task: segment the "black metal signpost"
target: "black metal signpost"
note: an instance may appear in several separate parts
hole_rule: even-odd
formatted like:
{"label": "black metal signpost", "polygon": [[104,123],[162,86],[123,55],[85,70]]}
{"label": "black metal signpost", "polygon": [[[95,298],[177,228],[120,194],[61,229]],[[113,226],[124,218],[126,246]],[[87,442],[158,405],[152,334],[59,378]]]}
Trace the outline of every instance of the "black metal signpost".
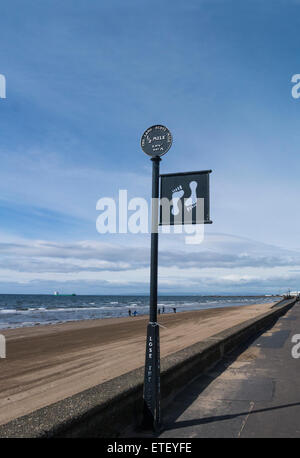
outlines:
{"label": "black metal signpost", "polygon": [[160,157],[168,151],[172,144],[172,137],[170,132],[165,126],[159,125],[151,127],[145,131],[141,139],[141,146],[144,152],[150,156],[152,161],[152,212],[151,235],[151,255],[150,278],[150,310],[149,323],[147,329],[146,354],[145,363],[144,390],[143,396],[144,402],[142,428],[158,431],[160,426],[160,358],[159,335],[159,327],[157,321],[157,281],[158,259],[158,231],[159,187],[159,169]]}
{"label": "black metal signpost", "polygon": [[[158,226],[165,224],[171,225],[178,224],[198,224],[211,223],[209,212],[209,176],[211,170],[193,172],[159,175],[160,156],[164,155],[170,148],[172,144],[172,137],[170,132],[165,126],[157,125],[151,127],[145,131],[141,139],[141,146],[144,152],[150,156],[153,164],[152,171],[152,213],[151,236],[151,260],[150,283],[150,314],[147,333],[143,401],[144,400],[142,429],[158,432],[160,428],[160,359],[159,326],[157,322],[157,284],[158,262]],[[162,211],[161,207],[159,223],[159,197],[161,200],[166,199],[168,203],[167,212]],[[200,220],[197,212],[199,199],[203,199],[203,210],[200,214]],[[161,188],[159,196],[159,180],[161,176]],[[188,213],[189,217],[185,218]]]}

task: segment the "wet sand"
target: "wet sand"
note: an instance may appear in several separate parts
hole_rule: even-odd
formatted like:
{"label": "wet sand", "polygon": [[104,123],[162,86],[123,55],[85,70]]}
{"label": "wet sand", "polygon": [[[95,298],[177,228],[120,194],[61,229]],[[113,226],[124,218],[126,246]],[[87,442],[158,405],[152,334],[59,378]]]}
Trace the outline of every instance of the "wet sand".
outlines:
{"label": "wet sand", "polygon": [[[148,317],[139,317],[92,320],[5,330],[0,331],[7,338],[7,359],[0,359],[0,425],[4,423],[108,380],[144,365],[146,332]],[[230,307],[159,315],[160,331],[161,357],[171,354],[221,331],[268,311],[274,303],[237,307]]]}

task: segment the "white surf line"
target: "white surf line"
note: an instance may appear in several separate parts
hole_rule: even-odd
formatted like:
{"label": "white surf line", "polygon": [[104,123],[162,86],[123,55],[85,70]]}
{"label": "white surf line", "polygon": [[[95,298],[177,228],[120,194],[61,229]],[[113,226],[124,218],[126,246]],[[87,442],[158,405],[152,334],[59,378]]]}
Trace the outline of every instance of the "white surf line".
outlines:
{"label": "white surf line", "polygon": [[248,414],[247,415],[243,421],[242,424],[241,428],[238,434],[238,437],[240,437],[243,430],[245,426],[250,414],[254,407],[254,402],[252,401],[250,401],[250,405]]}

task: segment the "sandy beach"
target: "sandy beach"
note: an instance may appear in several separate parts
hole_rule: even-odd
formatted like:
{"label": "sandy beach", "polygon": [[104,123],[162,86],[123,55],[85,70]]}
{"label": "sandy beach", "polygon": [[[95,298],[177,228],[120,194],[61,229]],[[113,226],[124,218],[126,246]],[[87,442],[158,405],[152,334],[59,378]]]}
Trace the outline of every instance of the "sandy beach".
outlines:
{"label": "sandy beach", "polygon": [[[138,317],[80,321],[61,324],[4,330],[0,332],[7,338],[7,359],[0,359],[0,425],[4,423],[108,380],[144,365],[146,329],[149,317]],[[166,356],[204,339],[225,329],[269,311],[273,303],[236,307],[217,308],[206,310],[159,315],[161,346],[161,357]]]}

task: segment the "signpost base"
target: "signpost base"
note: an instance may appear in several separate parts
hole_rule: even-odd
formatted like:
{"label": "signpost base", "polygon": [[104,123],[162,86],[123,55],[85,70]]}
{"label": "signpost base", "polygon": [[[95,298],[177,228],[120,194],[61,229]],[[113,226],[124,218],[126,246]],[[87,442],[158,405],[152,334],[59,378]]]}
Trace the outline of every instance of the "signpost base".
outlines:
{"label": "signpost base", "polygon": [[159,334],[159,324],[150,322],[147,327],[146,359],[145,363],[144,392],[143,399],[144,397],[142,428],[144,430],[151,430],[159,433],[161,420],[160,417],[160,357]]}

